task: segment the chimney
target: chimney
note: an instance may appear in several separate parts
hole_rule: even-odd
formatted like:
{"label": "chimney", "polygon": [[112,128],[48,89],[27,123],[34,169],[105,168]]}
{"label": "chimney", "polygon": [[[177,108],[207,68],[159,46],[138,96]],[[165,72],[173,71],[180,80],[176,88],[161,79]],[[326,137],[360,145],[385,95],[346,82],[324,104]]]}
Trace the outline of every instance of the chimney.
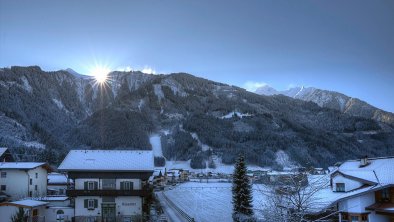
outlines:
{"label": "chimney", "polygon": [[360,167],[364,167],[368,165],[369,164],[368,160],[368,156],[366,156],[360,159]]}

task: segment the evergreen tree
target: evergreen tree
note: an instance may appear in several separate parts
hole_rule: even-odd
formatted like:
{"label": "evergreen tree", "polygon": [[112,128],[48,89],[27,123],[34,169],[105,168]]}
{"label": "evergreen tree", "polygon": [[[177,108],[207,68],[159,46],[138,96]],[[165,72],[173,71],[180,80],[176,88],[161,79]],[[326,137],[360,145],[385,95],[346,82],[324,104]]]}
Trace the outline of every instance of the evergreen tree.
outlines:
{"label": "evergreen tree", "polygon": [[25,212],[23,208],[21,207],[19,207],[18,212],[14,213],[16,214],[12,216],[11,219],[12,222],[23,222],[25,219]]}
{"label": "evergreen tree", "polygon": [[239,221],[254,221],[253,217],[252,200],[252,187],[247,176],[247,169],[244,158],[241,154],[237,159],[235,166],[233,177],[232,191],[233,197],[232,196],[233,210],[233,220],[238,222]]}

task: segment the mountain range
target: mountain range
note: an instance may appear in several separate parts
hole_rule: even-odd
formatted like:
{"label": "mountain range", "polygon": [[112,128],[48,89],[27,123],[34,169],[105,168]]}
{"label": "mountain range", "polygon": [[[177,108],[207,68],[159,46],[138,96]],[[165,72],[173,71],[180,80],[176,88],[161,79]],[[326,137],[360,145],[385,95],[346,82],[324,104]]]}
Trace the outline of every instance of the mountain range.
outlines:
{"label": "mountain range", "polygon": [[[394,155],[394,137],[393,114],[379,110],[361,101],[338,93],[315,89],[304,89],[284,95],[276,92],[266,95],[259,95],[238,87],[215,82],[185,73],[176,73],[164,75],[151,75],[136,71],[126,72],[110,72],[108,83],[98,84],[90,77],[84,76],[69,70],[46,72],[37,66],[23,67],[0,68],[0,146],[7,146],[19,160],[42,160],[57,164],[69,149],[152,149],[149,139],[152,134],[161,136],[162,152],[166,160],[189,160],[193,168],[216,167],[209,164],[213,156],[219,156],[223,164],[232,164],[239,153],[244,154],[248,163],[262,166],[283,167],[278,158],[284,154],[296,165],[326,167],[340,161],[366,156],[379,156]],[[266,90],[262,89],[256,93],[265,94]]]}
{"label": "mountain range", "polygon": [[341,93],[332,91],[324,90],[312,87],[294,87],[287,90],[282,91],[278,91],[270,86],[266,85],[256,89],[255,93],[262,95],[284,95],[295,99],[299,99],[305,101],[310,101],[315,103],[322,107],[338,110],[343,113],[346,113],[354,116],[358,116],[373,119],[378,121],[387,123],[393,125],[394,123],[394,114],[389,112],[384,111],[373,106],[359,99],[350,97]]}

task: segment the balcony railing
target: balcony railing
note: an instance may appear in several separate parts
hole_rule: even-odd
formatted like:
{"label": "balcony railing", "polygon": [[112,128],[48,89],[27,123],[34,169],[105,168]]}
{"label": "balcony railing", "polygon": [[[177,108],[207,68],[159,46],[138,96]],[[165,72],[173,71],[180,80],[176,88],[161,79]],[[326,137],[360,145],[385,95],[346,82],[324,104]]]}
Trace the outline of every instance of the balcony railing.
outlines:
{"label": "balcony railing", "polygon": [[148,196],[151,192],[152,191],[148,188],[142,188],[144,189],[136,190],[106,190],[102,189],[94,190],[85,190],[71,189],[66,191],[67,196],[73,197],[80,196],[139,196],[144,197]]}

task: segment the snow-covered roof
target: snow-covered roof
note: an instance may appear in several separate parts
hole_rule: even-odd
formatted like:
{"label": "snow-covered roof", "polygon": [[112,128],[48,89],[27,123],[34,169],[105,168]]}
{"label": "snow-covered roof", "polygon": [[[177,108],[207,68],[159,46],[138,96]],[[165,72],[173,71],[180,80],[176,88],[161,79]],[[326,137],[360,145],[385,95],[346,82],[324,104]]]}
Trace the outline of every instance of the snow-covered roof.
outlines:
{"label": "snow-covered roof", "polygon": [[6,152],[7,148],[0,147],[0,156],[1,156]]}
{"label": "snow-covered roof", "polygon": [[71,150],[60,165],[58,170],[65,171],[153,171],[154,167],[153,151],[129,150]]}
{"label": "snow-covered roof", "polygon": [[385,158],[372,158],[368,159],[368,165],[360,167],[360,160],[350,160],[345,162],[340,165],[337,171],[347,175],[376,183],[382,185],[394,184],[394,157],[387,157]]}
{"label": "snow-covered roof", "polygon": [[0,165],[0,169],[33,169],[42,166],[47,164],[44,162],[1,162]]}
{"label": "snow-covered roof", "polygon": [[70,199],[66,196],[47,196],[43,197],[31,198],[32,200],[43,201],[64,201]]}
{"label": "snow-covered roof", "polygon": [[[48,176],[48,185],[55,184],[67,184],[67,176],[65,174],[57,173],[49,173]],[[71,178],[70,181],[71,182],[72,182]]]}
{"label": "snow-covered roof", "polygon": [[3,204],[8,205],[6,204],[10,205],[25,207],[36,207],[44,205],[46,205],[49,203],[47,202],[32,200],[20,200],[18,201],[17,201],[6,203]]}

